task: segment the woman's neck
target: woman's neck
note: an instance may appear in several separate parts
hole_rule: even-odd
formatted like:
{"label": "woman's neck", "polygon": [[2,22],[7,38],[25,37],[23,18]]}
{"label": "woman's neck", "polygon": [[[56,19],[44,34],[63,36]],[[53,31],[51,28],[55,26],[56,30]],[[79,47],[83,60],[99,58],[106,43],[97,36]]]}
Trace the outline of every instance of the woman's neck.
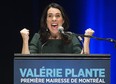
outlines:
{"label": "woman's neck", "polygon": [[61,36],[59,35],[50,35],[49,39],[61,39]]}

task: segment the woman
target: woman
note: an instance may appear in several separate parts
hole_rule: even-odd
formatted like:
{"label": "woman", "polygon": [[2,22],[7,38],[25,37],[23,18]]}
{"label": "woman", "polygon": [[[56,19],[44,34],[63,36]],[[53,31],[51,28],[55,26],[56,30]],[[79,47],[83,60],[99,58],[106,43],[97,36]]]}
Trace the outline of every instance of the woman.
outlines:
{"label": "woman", "polygon": [[[89,54],[89,44],[90,38],[85,37],[84,40],[84,48],[83,46],[84,51],[85,52],[83,52],[81,44],[79,40],[75,35],[74,33],[68,33],[69,24],[68,19],[63,9],[59,4],[55,3],[51,3],[51,4],[47,6],[42,15],[41,21],[40,30],[37,34],[36,32],[30,43],[30,45],[28,41],[29,41],[29,30],[25,28],[20,31],[21,35],[22,35],[23,41],[22,54],[39,53],[74,53],[81,54],[79,53],[84,54],[82,53],[86,54]],[[90,35],[91,35],[95,32],[93,30],[89,29],[87,29],[85,33],[85,34]],[[58,29],[61,25],[64,29],[64,31],[66,35],[62,34]]]}

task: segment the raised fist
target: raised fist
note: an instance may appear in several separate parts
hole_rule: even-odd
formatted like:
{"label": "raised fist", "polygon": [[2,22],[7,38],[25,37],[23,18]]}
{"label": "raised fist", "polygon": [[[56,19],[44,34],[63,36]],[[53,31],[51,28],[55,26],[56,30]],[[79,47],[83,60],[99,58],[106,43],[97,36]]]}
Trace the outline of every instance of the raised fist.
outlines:
{"label": "raised fist", "polygon": [[85,35],[89,35],[92,36],[94,32],[95,31],[90,28],[89,27],[86,31],[85,29]]}
{"label": "raised fist", "polygon": [[20,33],[23,39],[24,40],[28,41],[29,39],[29,30],[25,28],[21,30]]}

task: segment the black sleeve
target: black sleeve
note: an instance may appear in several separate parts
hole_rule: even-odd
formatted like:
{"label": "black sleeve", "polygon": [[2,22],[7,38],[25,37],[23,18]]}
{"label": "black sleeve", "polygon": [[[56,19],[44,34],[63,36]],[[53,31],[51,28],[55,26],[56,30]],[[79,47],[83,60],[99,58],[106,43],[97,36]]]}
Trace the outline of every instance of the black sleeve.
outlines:
{"label": "black sleeve", "polygon": [[73,49],[73,53],[77,53],[80,54],[82,49],[82,47],[81,43],[74,33],[72,35],[72,41]]}
{"label": "black sleeve", "polygon": [[30,42],[29,47],[30,53],[39,53],[40,40],[40,36],[39,33],[35,33],[31,41]]}

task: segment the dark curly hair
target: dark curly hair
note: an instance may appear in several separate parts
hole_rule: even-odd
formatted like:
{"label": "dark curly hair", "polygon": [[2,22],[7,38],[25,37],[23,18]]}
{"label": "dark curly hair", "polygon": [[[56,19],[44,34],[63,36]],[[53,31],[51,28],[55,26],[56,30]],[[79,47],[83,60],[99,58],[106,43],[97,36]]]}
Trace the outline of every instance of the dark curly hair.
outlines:
{"label": "dark curly hair", "polygon": [[[42,44],[46,42],[48,39],[50,35],[49,29],[48,31],[46,31],[47,27],[46,18],[47,20],[47,13],[49,9],[49,8],[53,7],[51,8],[56,8],[60,10],[63,18],[64,22],[62,26],[64,27],[64,30],[65,32],[68,31],[69,27],[69,20],[66,14],[65,13],[64,9],[58,4],[56,3],[52,3],[48,5],[43,12],[40,23],[40,29],[39,34],[40,32],[40,37]],[[64,35],[61,35],[61,37],[63,41],[63,42],[68,43],[70,42],[69,38]]]}

